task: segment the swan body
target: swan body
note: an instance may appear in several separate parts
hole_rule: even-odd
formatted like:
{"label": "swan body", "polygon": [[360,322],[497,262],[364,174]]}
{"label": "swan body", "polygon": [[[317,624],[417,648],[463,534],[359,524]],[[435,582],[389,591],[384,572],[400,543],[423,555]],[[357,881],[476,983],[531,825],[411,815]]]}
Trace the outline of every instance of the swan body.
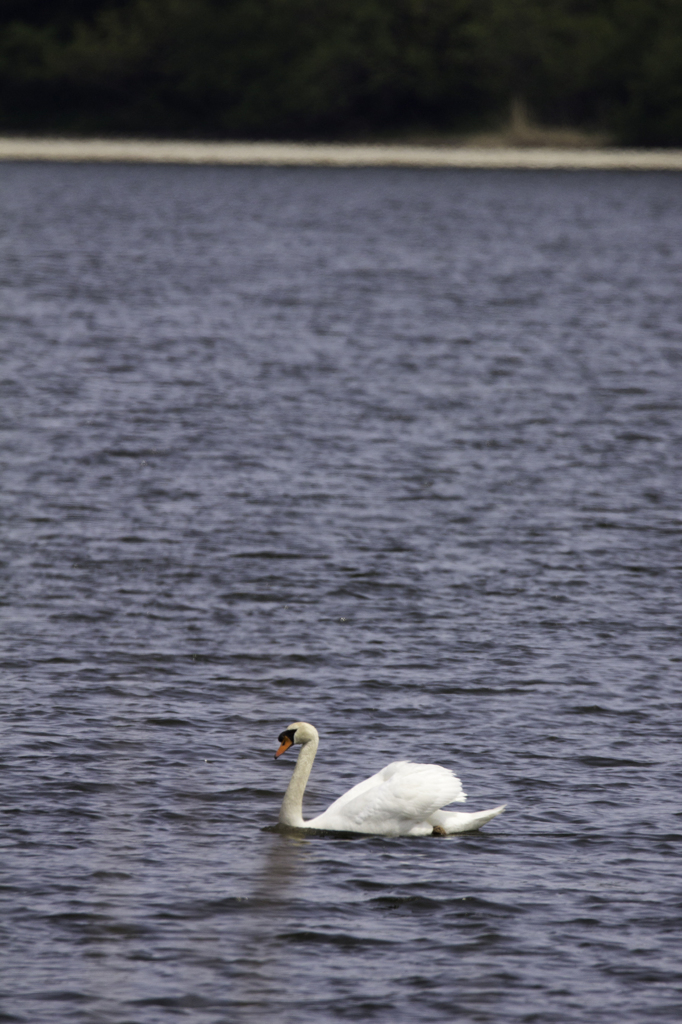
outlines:
{"label": "swan body", "polygon": [[301,745],[295,768],[284,797],[279,817],[280,824],[293,827],[393,836],[407,836],[440,835],[475,830],[503,811],[505,805],[478,812],[469,813],[441,810],[449,804],[466,800],[460,781],[451,770],[437,765],[397,761],[388,765],[376,774],[354,786],[330,805],[323,813],[307,821],[303,819],[302,808],[303,796],[319,743],[318,731],[310,723],[294,722],[279,736],[280,746],[274,757],[280,757],[293,743]]}

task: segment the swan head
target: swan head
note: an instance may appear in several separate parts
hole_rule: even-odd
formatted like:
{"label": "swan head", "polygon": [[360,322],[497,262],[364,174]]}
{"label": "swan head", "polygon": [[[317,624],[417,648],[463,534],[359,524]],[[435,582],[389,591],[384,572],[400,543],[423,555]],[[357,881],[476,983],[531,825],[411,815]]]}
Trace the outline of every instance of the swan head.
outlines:
{"label": "swan head", "polygon": [[311,724],[299,721],[293,723],[278,736],[280,746],[274,756],[277,758],[287,750],[291,746],[295,744],[305,744],[312,741],[319,741],[319,736],[317,730]]}

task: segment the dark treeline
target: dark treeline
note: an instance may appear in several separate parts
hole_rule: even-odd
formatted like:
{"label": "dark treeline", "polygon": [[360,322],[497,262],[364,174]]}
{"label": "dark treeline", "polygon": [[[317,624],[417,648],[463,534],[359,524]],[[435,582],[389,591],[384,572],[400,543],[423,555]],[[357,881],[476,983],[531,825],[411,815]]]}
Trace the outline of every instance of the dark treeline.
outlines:
{"label": "dark treeline", "polygon": [[622,143],[650,145],[682,145],[682,0],[0,0],[0,130],[11,131],[170,135],[200,137],[346,138],[415,131],[467,132],[499,122],[514,100],[523,102],[541,123],[605,130]]}

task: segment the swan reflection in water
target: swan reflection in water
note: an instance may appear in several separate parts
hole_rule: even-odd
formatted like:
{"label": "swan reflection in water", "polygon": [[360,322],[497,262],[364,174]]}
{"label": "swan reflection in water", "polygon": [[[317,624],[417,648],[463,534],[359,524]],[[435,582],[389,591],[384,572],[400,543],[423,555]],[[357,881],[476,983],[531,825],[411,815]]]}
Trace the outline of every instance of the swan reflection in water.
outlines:
{"label": "swan reflection in water", "polygon": [[313,725],[303,722],[294,722],[279,735],[280,746],[274,757],[279,757],[294,744],[301,744],[301,749],[280,810],[279,825],[299,829],[313,829],[387,836],[411,836],[444,835],[475,830],[502,812],[506,805],[470,813],[443,810],[448,804],[467,800],[460,781],[451,770],[437,765],[398,761],[391,763],[376,774],[353,787],[335,801],[321,814],[307,821],[302,816],[302,800],[319,743],[319,734]]}
{"label": "swan reflection in water", "polygon": [[239,940],[240,953],[236,963],[236,971],[231,988],[231,1019],[257,1024],[277,1014],[283,992],[287,992],[290,981],[288,977],[290,946],[285,934],[291,925],[291,887],[305,876],[305,860],[309,852],[310,838],[305,836],[277,834],[277,829],[267,828],[263,832],[270,833],[266,853],[252,891],[246,902],[246,912]]}

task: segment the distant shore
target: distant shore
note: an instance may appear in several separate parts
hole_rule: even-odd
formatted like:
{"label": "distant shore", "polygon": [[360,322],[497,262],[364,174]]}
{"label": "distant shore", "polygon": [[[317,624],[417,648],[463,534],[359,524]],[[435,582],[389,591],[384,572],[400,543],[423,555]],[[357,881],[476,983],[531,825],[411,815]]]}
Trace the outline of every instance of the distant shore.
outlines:
{"label": "distant shore", "polygon": [[567,148],[547,146],[423,145],[393,143],[359,144],[347,143],[239,142],[163,141],[126,139],[96,139],[13,137],[0,137],[0,161],[112,162],[181,164],[361,167],[376,166],[490,169],[565,169],[682,171],[682,149]]}

